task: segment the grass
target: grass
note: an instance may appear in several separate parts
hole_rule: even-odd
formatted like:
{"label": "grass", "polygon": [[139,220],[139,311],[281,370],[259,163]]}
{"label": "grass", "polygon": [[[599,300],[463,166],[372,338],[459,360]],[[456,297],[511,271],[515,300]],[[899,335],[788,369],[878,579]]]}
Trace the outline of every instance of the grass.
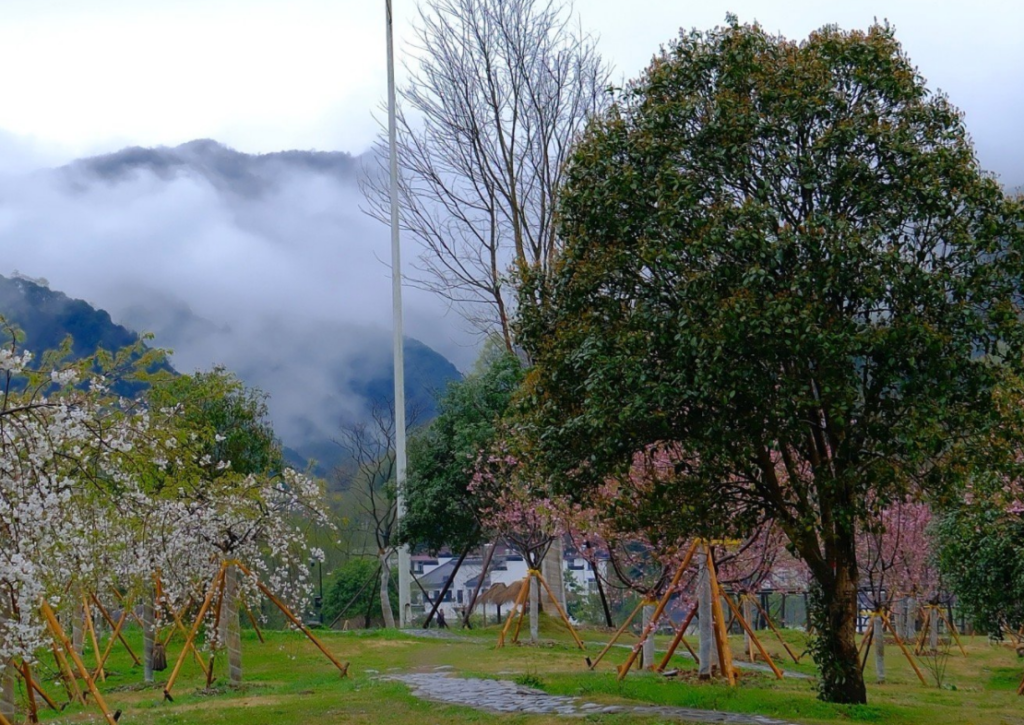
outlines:
{"label": "grass", "polygon": [[[676,657],[670,666],[681,670],[676,679],[646,672],[632,672],[622,683],[617,682],[614,665],[624,661],[629,650],[615,647],[593,673],[587,670],[581,654],[558,624],[548,621],[542,629],[543,645],[495,647],[497,627],[462,632],[459,641],[422,639],[395,632],[325,632],[321,635],[328,648],[342,660],[351,662],[351,676],[342,680],[333,665],[300,634],[293,632],[265,632],[267,643],[261,644],[250,629],[243,633],[244,686],[235,689],[218,682],[208,692],[198,666],[188,659],[174,689],[174,702],[163,702],[161,688],[170,670],[160,673],[158,685],[143,686],[141,673],[121,647],[115,648],[102,689],[110,707],[123,709],[122,724],[245,725],[335,722],[396,725],[402,723],[510,723],[540,725],[564,721],[556,716],[496,715],[465,707],[443,706],[414,698],[404,685],[380,679],[390,672],[430,671],[446,664],[455,675],[508,679],[555,694],[576,695],[601,704],[658,704],[752,713],[808,724],[879,723],[890,725],[1024,725],[1024,703],[1015,693],[1024,666],[1009,647],[990,645],[985,638],[967,638],[968,659],[952,649],[943,689],[922,686],[895,645],[887,647],[888,682],[876,686],[871,657],[866,668],[870,705],[846,707],[819,702],[812,680],[789,678],[777,681],[769,674],[744,671],[738,687],[696,682],[693,661]],[[43,710],[40,718],[49,723],[98,722],[96,710],[73,706],[59,714]],[[786,671],[812,674],[813,666],[805,659],[799,666],[783,659],[784,650],[767,632],[763,643]],[[664,722],[664,718],[640,717],[632,713],[581,718],[610,725]],[[53,698],[62,700],[60,686],[53,683],[52,659],[43,658],[38,670]],[[584,631],[591,658],[608,638],[608,632]],[[798,653],[806,646],[802,633],[788,631],[784,634]],[[742,661],[742,639],[733,641],[734,654]],[[168,648],[171,667],[180,642]],[[138,631],[132,631],[132,643],[140,651]],[[217,673],[223,673],[225,663],[218,661]],[[659,637],[659,649],[668,644]]]}

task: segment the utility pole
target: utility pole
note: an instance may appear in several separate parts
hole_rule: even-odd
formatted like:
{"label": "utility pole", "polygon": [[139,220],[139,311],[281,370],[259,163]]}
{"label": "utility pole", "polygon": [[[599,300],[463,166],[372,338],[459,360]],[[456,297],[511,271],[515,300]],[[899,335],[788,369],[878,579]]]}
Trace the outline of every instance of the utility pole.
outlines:
{"label": "utility pole", "polygon": [[[388,116],[390,176],[391,236],[394,345],[394,395],[396,438],[396,459],[397,521],[401,521],[405,514],[406,452],[406,423],[404,365],[404,348],[400,248],[400,219],[398,201],[398,174],[396,128],[396,104],[392,0],[386,0],[388,100]],[[411,616],[411,587],[410,556],[408,547],[404,545],[398,551],[399,627],[409,627]]]}

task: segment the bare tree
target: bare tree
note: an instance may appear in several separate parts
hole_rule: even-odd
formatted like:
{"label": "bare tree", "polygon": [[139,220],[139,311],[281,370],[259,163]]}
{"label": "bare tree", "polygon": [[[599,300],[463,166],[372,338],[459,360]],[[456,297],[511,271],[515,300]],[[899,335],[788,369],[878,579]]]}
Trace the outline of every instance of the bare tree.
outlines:
{"label": "bare tree", "polygon": [[[395,621],[389,598],[390,561],[397,550],[396,533],[397,501],[395,487],[395,417],[392,403],[376,401],[371,407],[369,421],[357,423],[343,428],[338,443],[350,454],[351,464],[337,471],[336,475],[343,487],[350,491],[358,508],[365,518],[363,523],[368,545],[371,541],[380,565],[380,601],[386,628],[395,628]],[[416,411],[410,411],[410,426],[415,426]]]}
{"label": "bare tree", "polygon": [[[499,334],[510,352],[514,347],[509,323],[515,298],[508,282],[510,275],[526,269],[546,271],[558,246],[552,215],[569,149],[591,115],[605,106],[609,72],[596,50],[594,40],[572,24],[571,8],[558,0],[423,0],[416,29],[418,58],[409,68],[410,80],[400,92],[397,127],[403,229],[420,241],[423,250],[415,266],[421,276],[416,281],[445,298],[482,332]],[[368,175],[364,187],[371,215],[390,222],[388,176],[382,163]],[[378,159],[386,159],[387,135],[381,135]]]}

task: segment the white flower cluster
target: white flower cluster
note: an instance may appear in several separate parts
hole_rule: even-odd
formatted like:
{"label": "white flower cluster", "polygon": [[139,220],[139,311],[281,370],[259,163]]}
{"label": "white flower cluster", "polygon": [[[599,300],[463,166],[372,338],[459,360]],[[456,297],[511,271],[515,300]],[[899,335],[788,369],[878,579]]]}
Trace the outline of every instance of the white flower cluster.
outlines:
{"label": "white flower cluster", "polygon": [[[23,657],[29,660],[49,641],[38,608],[43,599],[67,612],[93,593],[113,607],[116,593],[137,602],[139,596],[151,596],[158,577],[166,607],[181,608],[190,597],[200,602],[222,560],[241,560],[274,591],[300,611],[311,590],[308,573],[310,557],[303,534],[308,520],[327,521],[318,483],[290,469],[273,478],[233,474],[225,463],[207,460],[199,450],[200,435],[182,432],[174,411],[146,411],[109,393],[109,381],[67,370],[49,372],[50,389],[19,393],[25,386],[8,386],[8,393],[0,392],[0,662]],[[32,356],[0,349],[0,377],[20,375]],[[242,595],[254,610],[260,594],[252,580],[242,579]]]}

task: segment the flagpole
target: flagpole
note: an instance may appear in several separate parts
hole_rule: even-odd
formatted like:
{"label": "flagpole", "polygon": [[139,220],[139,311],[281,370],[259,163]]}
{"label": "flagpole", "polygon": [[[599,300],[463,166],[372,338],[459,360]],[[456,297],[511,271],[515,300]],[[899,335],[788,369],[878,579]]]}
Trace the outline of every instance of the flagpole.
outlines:
{"label": "flagpole", "polygon": [[[397,496],[396,507],[396,517],[399,523],[405,514],[406,456],[406,422],[404,366],[403,321],[401,277],[397,152],[396,133],[396,103],[394,57],[392,0],[386,0],[388,99],[388,130],[389,134],[391,234],[393,314],[394,338],[393,342],[394,370],[396,485]],[[411,623],[411,611],[410,592],[411,582],[409,546],[402,545],[398,552],[399,627],[408,627]]]}

